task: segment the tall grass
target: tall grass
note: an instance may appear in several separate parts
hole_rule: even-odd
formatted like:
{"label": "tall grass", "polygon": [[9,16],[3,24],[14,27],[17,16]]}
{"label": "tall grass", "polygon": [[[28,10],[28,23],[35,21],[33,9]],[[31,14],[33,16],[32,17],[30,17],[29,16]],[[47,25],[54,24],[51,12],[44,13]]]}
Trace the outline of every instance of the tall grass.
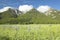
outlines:
{"label": "tall grass", "polygon": [[29,25],[0,25],[0,40],[60,40],[60,24],[36,24],[38,25],[35,24],[31,25],[33,24]]}

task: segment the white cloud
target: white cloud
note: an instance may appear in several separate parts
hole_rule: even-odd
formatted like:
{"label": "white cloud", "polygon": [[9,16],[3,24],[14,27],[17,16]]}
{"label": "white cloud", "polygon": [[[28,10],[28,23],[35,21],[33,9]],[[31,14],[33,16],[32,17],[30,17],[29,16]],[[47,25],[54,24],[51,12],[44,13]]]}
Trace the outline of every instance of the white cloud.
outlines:
{"label": "white cloud", "polygon": [[0,8],[0,13],[6,11],[10,8],[12,7],[5,7],[1,9]]}
{"label": "white cloud", "polygon": [[46,5],[44,6],[39,6],[37,9],[38,11],[43,13],[49,10],[50,8],[50,7]]}
{"label": "white cloud", "polygon": [[20,5],[19,8],[19,10],[25,13],[28,11],[29,11],[34,7],[31,5]]}

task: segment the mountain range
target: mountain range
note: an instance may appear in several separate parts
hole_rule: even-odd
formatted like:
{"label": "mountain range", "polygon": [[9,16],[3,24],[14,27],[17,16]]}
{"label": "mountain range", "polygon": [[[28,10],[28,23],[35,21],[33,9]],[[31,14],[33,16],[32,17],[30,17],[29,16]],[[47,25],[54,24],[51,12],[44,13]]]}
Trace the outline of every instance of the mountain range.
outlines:
{"label": "mountain range", "polygon": [[[34,8],[30,10],[25,13],[19,10],[14,8],[8,7],[9,8],[4,8],[5,10],[1,11],[0,9],[0,24],[60,24],[60,11],[55,9],[51,8],[44,12],[38,11],[38,10]],[[6,9],[7,9],[8,10],[6,10]]]}

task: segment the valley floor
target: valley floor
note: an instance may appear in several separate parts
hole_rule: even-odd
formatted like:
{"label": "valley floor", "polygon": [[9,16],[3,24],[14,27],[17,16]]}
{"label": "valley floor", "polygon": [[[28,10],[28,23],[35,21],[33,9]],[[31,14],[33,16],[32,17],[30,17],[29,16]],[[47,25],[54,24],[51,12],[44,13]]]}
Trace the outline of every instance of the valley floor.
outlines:
{"label": "valley floor", "polygon": [[6,24],[4,25],[0,25],[0,40],[60,40],[60,24],[36,24],[22,25],[18,25],[20,24],[15,25],[11,25],[7,24],[9,25]]}

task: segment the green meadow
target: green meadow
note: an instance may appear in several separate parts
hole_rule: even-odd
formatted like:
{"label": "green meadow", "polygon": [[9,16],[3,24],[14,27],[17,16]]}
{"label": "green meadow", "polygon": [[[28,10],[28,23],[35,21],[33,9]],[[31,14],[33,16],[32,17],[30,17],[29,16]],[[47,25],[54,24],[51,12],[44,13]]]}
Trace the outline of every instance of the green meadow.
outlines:
{"label": "green meadow", "polygon": [[0,25],[0,40],[60,40],[60,24],[35,24],[23,25],[8,25],[4,24],[6,25]]}

